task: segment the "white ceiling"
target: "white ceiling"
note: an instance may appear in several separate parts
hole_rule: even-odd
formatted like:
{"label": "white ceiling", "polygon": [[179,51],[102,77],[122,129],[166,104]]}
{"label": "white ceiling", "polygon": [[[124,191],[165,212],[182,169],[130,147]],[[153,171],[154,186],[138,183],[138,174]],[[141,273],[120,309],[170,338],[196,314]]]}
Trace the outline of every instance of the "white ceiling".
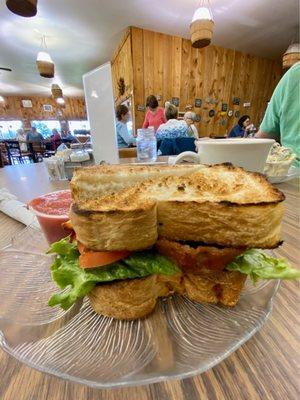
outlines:
{"label": "white ceiling", "polygon": [[[61,83],[65,96],[82,96],[82,74],[98,66],[110,59],[125,28],[130,25],[189,38],[189,26],[194,10],[200,4],[199,0],[54,0],[38,0],[38,15],[33,18],[23,18],[11,13],[7,8],[4,0],[0,4],[0,67],[11,67],[13,72],[0,71],[0,95],[49,95],[52,80],[41,78],[36,70],[35,59],[40,46],[41,34],[46,35],[48,49],[56,66],[56,77],[54,81]],[[299,0],[210,0],[215,20],[215,28],[213,44],[269,58],[279,58],[299,31]]]}

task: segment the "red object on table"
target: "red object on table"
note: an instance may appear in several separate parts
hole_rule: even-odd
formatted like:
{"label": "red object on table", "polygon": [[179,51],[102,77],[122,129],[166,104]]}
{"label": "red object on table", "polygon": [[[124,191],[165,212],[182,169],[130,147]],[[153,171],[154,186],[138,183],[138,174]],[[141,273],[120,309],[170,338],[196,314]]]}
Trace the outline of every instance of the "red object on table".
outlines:
{"label": "red object on table", "polygon": [[28,205],[30,209],[34,211],[36,215],[42,230],[47,240],[50,244],[59,240],[64,237],[68,236],[68,233],[62,226],[62,224],[70,219],[68,215],[72,199],[70,190],[63,190],[50,193],[36,198],[30,201]]}

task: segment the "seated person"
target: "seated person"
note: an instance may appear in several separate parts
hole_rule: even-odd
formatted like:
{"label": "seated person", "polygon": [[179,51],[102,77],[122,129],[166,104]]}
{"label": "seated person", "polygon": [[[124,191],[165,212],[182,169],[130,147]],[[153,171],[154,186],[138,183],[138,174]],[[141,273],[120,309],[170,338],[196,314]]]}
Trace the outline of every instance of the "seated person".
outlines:
{"label": "seated person", "polygon": [[62,130],[61,132],[61,136],[62,142],[69,142],[73,143],[78,141],[76,139],[75,137],[71,132],[71,131],[66,130]]}
{"label": "seated person", "polygon": [[247,137],[248,133],[254,128],[253,124],[250,123],[250,118],[248,115],[244,115],[238,120],[238,124],[233,127],[230,132],[228,136],[228,138],[243,138]]}
{"label": "seated person", "polygon": [[199,138],[198,131],[194,123],[196,120],[196,114],[193,112],[189,111],[184,114],[184,120],[188,126],[188,132],[187,132],[189,137],[193,137],[196,139],[198,139]]}
{"label": "seated person", "polygon": [[40,143],[44,141],[44,138],[41,133],[37,131],[36,127],[32,127],[32,128],[31,132],[28,133],[26,137],[26,141]]}
{"label": "seated person", "polygon": [[52,134],[50,138],[51,142],[51,143],[53,150],[56,150],[59,145],[61,144],[62,140],[60,135],[57,129],[53,128],[55,129],[52,129]]}
{"label": "seated person", "polygon": [[300,130],[300,103],[299,99],[300,87],[300,62],[297,62],[286,72],[279,82],[274,91],[259,130],[254,137],[261,138],[271,138],[277,140],[284,146],[293,150],[297,157],[293,165],[300,168],[300,148],[299,144]]}
{"label": "seated person", "polygon": [[25,142],[26,142],[26,135],[25,131],[21,128],[17,130],[17,134],[16,138],[19,142],[21,152],[22,151],[27,151],[27,146]]}
{"label": "seated person", "polygon": [[124,105],[118,105],[116,109],[116,119],[117,117],[116,128],[117,138],[118,148],[125,148],[136,144],[136,138],[134,137],[128,132],[127,123],[129,119],[129,109]]}
{"label": "seated person", "polygon": [[177,120],[178,114],[178,109],[171,103],[166,104],[165,114],[167,121],[166,123],[160,125],[156,133],[157,140],[169,139],[181,137],[188,137],[188,126],[186,122],[182,120]]}

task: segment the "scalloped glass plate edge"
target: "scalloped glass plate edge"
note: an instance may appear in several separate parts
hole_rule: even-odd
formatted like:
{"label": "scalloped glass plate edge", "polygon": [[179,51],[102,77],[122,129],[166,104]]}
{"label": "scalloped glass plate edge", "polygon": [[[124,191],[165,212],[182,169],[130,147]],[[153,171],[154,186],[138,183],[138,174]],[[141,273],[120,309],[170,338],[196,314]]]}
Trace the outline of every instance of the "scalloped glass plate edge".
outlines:
{"label": "scalloped glass plate edge", "polygon": [[[266,313],[256,321],[256,325],[251,329],[246,330],[242,338],[236,342],[233,346],[226,350],[213,360],[204,366],[185,372],[169,375],[163,374],[159,376],[149,376],[149,378],[143,378],[139,380],[108,382],[98,382],[86,379],[82,379],[65,373],[59,373],[48,368],[45,368],[20,357],[6,345],[2,331],[0,331],[0,344],[3,350],[17,360],[30,367],[40,372],[45,373],[72,382],[88,386],[88,387],[100,389],[130,387],[147,385],[168,380],[179,380],[189,378],[200,374],[214,367],[232,354],[241,346],[245,343],[256,333],[261,329],[271,314],[273,307],[273,302],[276,294],[280,286],[280,280],[275,281],[269,281],[268,283],[273,285],[272,292],[266,307],[265,309]],[[129,374],[123,377],[128,379],[133,374]]]}

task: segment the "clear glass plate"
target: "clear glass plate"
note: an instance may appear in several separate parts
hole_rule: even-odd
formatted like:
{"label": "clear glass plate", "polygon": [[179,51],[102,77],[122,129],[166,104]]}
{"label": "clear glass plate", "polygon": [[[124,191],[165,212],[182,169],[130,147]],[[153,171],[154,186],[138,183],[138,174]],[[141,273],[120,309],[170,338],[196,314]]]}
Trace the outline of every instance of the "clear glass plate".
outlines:
{"label": "clear glass plate", "polygon": [[0,251],[0,344],[4,350],[20,361],[40,371],[97,388],[148,384],[168,379],[181,379],[201,373],[214,366],[232,353],[260,329],[272,311],[272,301],[279,286],[279,281],[262,282],[254,286],[248,281],[237,306],[231,309],[220,306],[195,303],[183,297],[175,296],[160,301],[154,313],[146,319],[134,321],[120,321],[101,316],[94,313],[87,299],[79,302],[67,311],[47,306],[48,297],[57,289],[50,277],[49,266],[53,258],[43,253],[47,246],[39,230],[28,228],[14,238],[11,245]]}
{"label": "clear glass plate", "polygon": [[283,176],[267,176],[268,181],[273,184],[280,183],[281,183],[292,180],[293,179],[300,176],[300,168],[299,168],[292,166],[291,166],[288,171],[287,175]]}

